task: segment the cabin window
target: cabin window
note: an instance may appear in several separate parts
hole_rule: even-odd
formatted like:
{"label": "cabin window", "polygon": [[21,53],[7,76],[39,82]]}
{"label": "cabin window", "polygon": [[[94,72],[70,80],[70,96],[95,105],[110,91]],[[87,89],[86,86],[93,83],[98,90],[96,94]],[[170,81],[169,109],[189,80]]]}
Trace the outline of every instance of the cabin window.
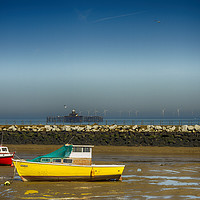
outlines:
{"label": "cabin window", "polygon": [[61,159],[57,158],[52,160],[54,161],[53,162],[61,163]]}
{"label": "cabin window", "polygon": [[90,152],[90,148],[88,147],[83,147],[83,152]]}
{"label": "cabin window", "polygon": [[63,159],[63,163],[72,163],[72,159]]}
{"label": "cabin window", "polygon": [[7,148],[2,148],[2,151],[7,151]]}
{"label": "cabin window", "polygon": [[73,147],[73,152],[82,152],[82,147]]}
{"label": "cabin window", "polygon": [[50,158],[41,158],[41,162],[50,162],[51,161]]}

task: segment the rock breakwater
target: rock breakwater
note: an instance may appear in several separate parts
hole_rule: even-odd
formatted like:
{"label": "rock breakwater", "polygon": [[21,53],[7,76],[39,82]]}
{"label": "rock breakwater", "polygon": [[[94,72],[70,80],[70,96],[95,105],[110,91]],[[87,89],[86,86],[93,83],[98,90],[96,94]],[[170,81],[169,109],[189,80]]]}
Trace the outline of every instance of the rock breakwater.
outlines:
{"label": "rock breakwater", "polygon": [[96,124],[92,125],[28,125],[0,125],[0,135],[3,133],[4,143],[9,144],[63,144],[69,142],[69,141],[74,144],[84,144],[105,145],[140,146],[187,146],[196,147],[200,146],[200,125],[185,125],[179,126],[149,125],[145,126],[139,125],[99,125]]}

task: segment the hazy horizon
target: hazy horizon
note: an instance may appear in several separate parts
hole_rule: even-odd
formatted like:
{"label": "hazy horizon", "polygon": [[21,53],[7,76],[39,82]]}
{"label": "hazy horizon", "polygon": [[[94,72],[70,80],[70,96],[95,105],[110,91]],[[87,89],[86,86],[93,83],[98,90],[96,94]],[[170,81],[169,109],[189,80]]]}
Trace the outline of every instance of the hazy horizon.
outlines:
{"label": "hazy horizon", "polygon": [[44,117],[51,115],[60,115],[69,114],[73,108],[87,116],[88,111],[107,117],[129,117],[152,118],[156,117],[179,118],[200,118],[200,77],[200,1],[194,0],[151,0],[132,1],[128,0],[106,0],[97,1],[87,0],[83,1],[79,0],[70,1],[64,0],[50,0],[46,1],[32,0],[27,1],[23,0],[0,0],[0,23],[1,27],[0,36],[0,68],[1,72],[0,85],[1,96],[0,101],[0,118]]}

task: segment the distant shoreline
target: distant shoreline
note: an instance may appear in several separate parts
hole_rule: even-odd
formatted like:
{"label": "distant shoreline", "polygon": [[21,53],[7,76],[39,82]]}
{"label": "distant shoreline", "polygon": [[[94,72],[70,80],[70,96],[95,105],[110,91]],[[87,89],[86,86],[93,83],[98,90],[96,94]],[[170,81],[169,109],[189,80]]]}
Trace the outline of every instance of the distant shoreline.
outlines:
{"label": "distant shoreline", "polygon": [[111,125],[115,124],[120,125],[193,125],[197,124],[200,125],[200,119],[198,118],[150,118],[145,119],[139,118],[141,119],[135,118],[108,118],[104,118],[102,122],[72,122],[74,121],[69,122],[65,122],[61,120],[57,122],[57,121],[48,122],[47,119],[43,118],[36,118],[32,119],[0,119],[0,125],[47,125],[73,125],[92,125],[95,123],[99,125]]}

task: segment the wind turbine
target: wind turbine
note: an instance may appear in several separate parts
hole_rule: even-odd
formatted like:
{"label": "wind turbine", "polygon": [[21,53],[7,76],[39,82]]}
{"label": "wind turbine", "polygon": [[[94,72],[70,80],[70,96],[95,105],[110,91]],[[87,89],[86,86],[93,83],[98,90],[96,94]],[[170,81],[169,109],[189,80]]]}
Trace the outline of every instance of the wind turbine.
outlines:
{"label": "wind turbine", "polygon": [[128,111],[129,117],[131,116],[131,112],[133,111],[130,110]]}
{"label": "wind turbine", "polygon": [[88,116],[90,115],[90,110],[87,110]]}
{"label": "wind turbine", "polygon": [[135,113],[136,118],[137,117],[139,113],[140,112],[136,110]]}
{"label": "wind turbine", "polygon": [[120,118],[122,115],[122,111],[120,109],[119,113],[120,111]]}
{"label": "wind turbine", "polygon": [[95,116],[97,116],[98,111],[95,109],[94,112]]}
{"label": "wind turbine", "polygon": [[179,109],[178,107],[177,112],[178,118],[180,115],[180,107]]}
{"label": "wind turbine", "polygon": [[195,118],[194,111],[192,109],[192,118]]}
{"label": "wind turbine", "polygon": [[[67,108],[67,105],[64,105],[64,109],[66,110]],[[64,112],[64,116],[65,114],[66,111],[65,110]]]}
{"label": "wind turbine", "polygon": [[162,115],[164,118],[165,114],[165,110],[167,109],[163,108],[162,111]]}
{"label": "wind turbine", "polygon": [[105,109],[104,109],[103,113],[105,117],[107,115],[105,114],[109,111]]}

